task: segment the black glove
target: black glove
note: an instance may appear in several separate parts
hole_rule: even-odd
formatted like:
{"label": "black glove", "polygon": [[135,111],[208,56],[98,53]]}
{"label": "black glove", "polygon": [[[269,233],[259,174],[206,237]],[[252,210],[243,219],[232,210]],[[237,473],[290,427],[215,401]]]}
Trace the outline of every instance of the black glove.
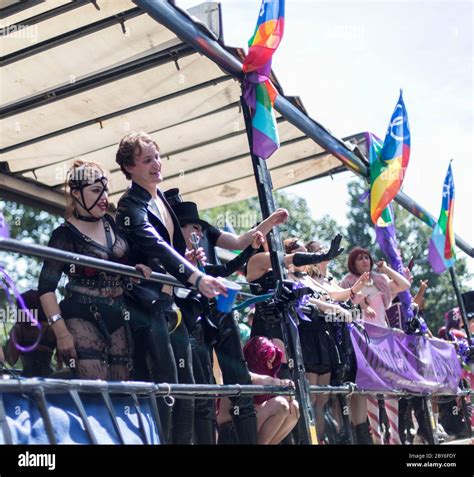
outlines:
{"label": "black glove", "polygon": [[315,264],[323,262],[332,260],[344,251],[344,248],[339,248],[340,243],[343,237],[339,234],[331,241],[331,246],[328,252],[324,254],[314,253],[310,253],[298,252],[293,255],[293,265],[297,267],[306,265]]}
{"label": "black glove", "polygon": [[337,234],[333,239],[331,242],[331,245],[329,250],[326,254],[322,255],[324,256],[324,260],[322,261],[329,261],[335,258],[339,255],[344,251],[344,248],[340,248],[340,244],[342,239],[342,235],[341,234]]}

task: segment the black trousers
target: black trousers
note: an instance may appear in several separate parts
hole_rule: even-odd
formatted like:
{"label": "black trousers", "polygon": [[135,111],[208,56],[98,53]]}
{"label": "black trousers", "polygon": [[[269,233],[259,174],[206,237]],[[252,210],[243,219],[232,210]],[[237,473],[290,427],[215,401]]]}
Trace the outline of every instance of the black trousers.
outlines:
{"label": "black trousers", "polygon": [[[222,372],[224,384],[251,384],[250,375],[243,354],[237,322],[232,313],[220,313],[213,307],[204,306],[199,312],[208,314],[197,323],[196,304],[185,299],[177,301],[178,305],[187,316],[185,320],[192,339],[194,376],[198,384],[214,384],[212,368],[212,352],[214,348]],[[230,398],[232,405],[230,410],[235,428],[240,444],[257,444],[257,432],[256,415],[251,396],[237,396]],[[215,444],[216,417],[214,400],[197,399],[196,403],[195,416],[196,443],[203,444]]]}
{"label": "black trousers", "polygon": [[[183,322],[176,328],[176,314],[171,307],[173,303],[172,297],[161,299],[154,303],[151,313],[152,318],[147,326],[135,327],[133,332],[135,345],[134,366],[134,379],[147,381],[151,380],[156,383],[167,383],[194,384],[191,348],[188,332]],[[179,444],[191,444],[193,435],[194,399],[176,399],[174,406],[170,405],[170,399],[158,398],[157,403],[164,436],[166,443]],[[139,313],[147,313],[144,309]]]}
{"label": "black trousers", "polygon": [[[238,327],[237,323],[232,313],[223,313],[219,312],[215,309],[211,308],[210,315],[210,321],[217,327],[217,335],[211,344],[215,351],[222,372],[224,384],[251,384],[251,379],[243,354]],[[240,444],[257,444],[257,428],[256,413],[253,404],[253,399],[249,396],[236,396],[230,398],[232,405],[230,410],[233,422]]]}
{"label": "black trousers", "polygon": [[[194,430],[194,443],[200,445],[211,445],[216,444],[216,429],[217,425],[216,414],[216,404],[214,399],[196,398],[195,403]],[[193,360],[193,371],[196,384],[215,384],[213,373],[210,349],[205,343],[203,331],[201,323],[197,323],[190,333],[190,337]]]}

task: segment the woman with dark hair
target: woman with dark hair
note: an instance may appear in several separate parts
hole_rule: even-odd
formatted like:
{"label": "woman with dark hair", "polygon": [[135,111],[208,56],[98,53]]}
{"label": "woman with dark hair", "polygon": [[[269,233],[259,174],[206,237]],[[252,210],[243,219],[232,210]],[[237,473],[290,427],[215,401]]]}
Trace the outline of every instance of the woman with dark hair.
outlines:
{"label": "woman with dark hair", "polygon": [[[317,297],[309,298],[308,303],[316,307],[307,320],[300,319],[298,326],[306,374],[310,385],[329,385],[331,380],[331,374],[340,360],[340,353],[335,339],[331,332],[332,322],[343,325],[352,321],[352,315],[350,311],[340,306],[332,297],[328,290],[306,272],[310,269],[327,264],[330,260],[325,260],[318,263],[301,267],[290,266],[289,271],[289,278],[311,289],[316,293]],[[320,441],[324,441],[324,410],[329,396],[325,394],[313,394],[312,398],[316,419],[316,426]],[[285,253],[305,253],[309,252],[305,245],[296,238],[291,238],[284,241]],[[340,301],[354,296],[362,288],[365,277],[361,277],[360,281],[350,290],[336,290],[334,293]],[[318,250],[315,255],[324,256],[329,250]]]}
{"label": "woman with dark hair", "polygon": [[[328,270],[329,261],[325,261],[318,264],[307,266],[306,271],[321,294],[321,299],[337,302],[342,302],[345,309],[351,313],[355,321],[360,313],[355,304],[359,297],[360,292],[369,278],[369,272],[362,274],[352,287],[342,288]],[[348,323],[341,320],[333,320],[328,323],[328,332],[337,349],[337,356],[331,362],[330,384],[336,386],[349,382],[355,382],[357,365],[349,331]],[[315,253],[324,253],[328,250],[319,241],[313,240],[306,244],[307,251]],[[340,406],[335,405],[335,415],[341,428],[342,425],[342,416],[339,409],[347,404],[339,395],[338,399]],[[344,431],[340,431],[336,439],[342,443],[350,442],[349,438]],[[321,384],[326,381],[328,377],[322,376]]]}
{"label": "woman with dark hair", "polygon": [[[57,340],[58,360],[63,360],[72,370],[77,379],[128,380],[132,365],[132,343],[128,323],[129,315],[124,303],[123,295],[127,286],[132,286],[133,282],[123,277],[100,271],[89,267],[46,260],[40,273],[38,291],[42,307]],[[106,213],[108,206],[108,180],[105,171],[99,164],[77,160],[69,170],[66,185],[66,194],[68,201],[65,222],[53,231],[48,247],[120,263],[127,263],[129,247],[125,239],[117,232],[114,220]],[[68,277],[65,298],[58,304],[55,292],[63,273]],[[143,265],[137,265],[136,269],[141,271],[145,276],[150,276],[151,269]]]}
{"label": "woman with dark hair", "polygon": [[[299,328],[305,368],[309,373],[310,384],[316,384],[317,380],[312,379],[313,376],[327,374],[330,370],[330,364],[329,349],[325,335],[323,322],[318,328],[319,332],[315,333],[312,326],[308,326],[300,320]],[[296,240],[292,247],[285,241],[286,254],[284,258],[284,265],[290,271],[289,278],[297,281],[301,281],[291,272],[311,264],[318,263],[325,260],[330,260],[340,254],[344,250],[339,248],[341,236],[337,236],[332,242],[330,250],[325,254],[318,255],[313,253],[308,253],[303,244]],[[281,321],[272,306],[265,302],[256,304],[251,336],[265,336],[271,339],[278,346],[283,347]],[[254,284],[253,288],[254,292],[266,293],[275,287],[271,265],[270,254],[265,251],[257,254],[249,260],[246,272],[247,279]],[[311,299],[313,304],[324,311],[329,311],[345,314],[344,310],[316,299]],[[286,356],[283,356],[281,376],[285,376],[288,371]],[[318,429],[322,429],[324,417],[321,418],[321,413],[317,413],[317,419]],[[313,403],[317,397],[313,394]],[[322,432],[319,436],[322,440]]]}

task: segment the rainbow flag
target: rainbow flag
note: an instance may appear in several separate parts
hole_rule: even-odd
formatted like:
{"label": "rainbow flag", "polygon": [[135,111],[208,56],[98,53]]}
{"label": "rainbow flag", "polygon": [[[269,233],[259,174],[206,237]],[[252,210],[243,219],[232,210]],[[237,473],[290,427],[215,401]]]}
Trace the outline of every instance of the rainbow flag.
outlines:
{"label": "rainbow flag", "polygon": [[434,227],[429,246],[428,258],[434,271],[439,274],[443,272],[450,267],[454,265],[456,259],[455,250],[455,244],[453,224],[455,190],[452,170],[450,162],[443,186],[442,206],[438,222]]}
{"label": "rainbow flag", "polygon": [[249,41],[249,51],[243,65],[243,70],[245,74],[244,85],[244,98],[250,110],[252,118],[252,152],[259,157],[266,159],[279,147],[278,129],[273,110],[273,106],[278,93],[270,80],[272,58],[273,54],[280,44],[284,29],[284,0],[262,0],[259,16],[254,34]]}
{"label": "rainbow flag", "polygon": [[[401,254],[398,245],[396,236],[395,219],[393,211],[392,204],[388,204],[380,215],[375,226],[376,238],[381,250],[388,259],[391,267],[403,275],[404,273],[404,266]],[[369,148],[369,162],[371,164],[380,159],[381,152],[383,148],[383,142],[375,135],[368,132],[367,141]],[[408,290],[398,294],[401,303],[404,327],[413,317],[412,305],[412,297]]]}
{"label": "rainbow flag", "polygon": [[387,206],[393,199],[401,188],[409,160],[410,152],[410,134],[407,114],[402,95],[402,91],[400,91],[400,96],[390,121],[384,142],[379,154],[374,159],[370,164],[371,189],[370,196],[370,212],[373,223],[376,224],[382,213]]}

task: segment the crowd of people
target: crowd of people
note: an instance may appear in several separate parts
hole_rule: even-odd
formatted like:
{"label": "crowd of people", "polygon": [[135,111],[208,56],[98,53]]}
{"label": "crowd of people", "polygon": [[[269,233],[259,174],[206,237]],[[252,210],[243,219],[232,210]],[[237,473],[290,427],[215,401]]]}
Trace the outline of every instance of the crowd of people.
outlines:
{"label": "crowd of people", "polygon": [[[158,186],[163,179],[159,147],[152,137],[144,133],[130,133],[120,141],[115,159],[131,185],[118,202],[116,212],[111,213],[108,198],[108,173],[101,165],[77,160],[70,169],[66,182],[67,206],[65,222],[53,231],[49,244],[53,248],[132,266],[143,275],[142,279],[124,277],[90,267],[45,260],[37,288],[22,295],[26,308],[40,312],[41,336],[37,336],[37,329],[18,322],[12,329],[4,357],[11,365],[21,358],[24,376],[63,377],[109,380],[140,380],[158,383],[207,384],[253,384],[294,386],[281,317],[272,299],[258,302],[253,309],[250,335],[243,340],[233,312],[219,311],[215,298],[228,292],[222,279],[242,270],[254,295],[273,293],[276,286],[266,238],[270,231],[288,220],[288,211],[281,208],[241,236],[222,230],[199,218],[198,204],[183,201],[176,188],[162,193]],[[310,385],[336,385],[355,381],[356,363],[349,333],[349,324],[359,320],[390,327],[387,314],[397,294],[412,287],[410,273],[400,274],[382,261],[375,263],[370,252],[362,248],[352,249],[347,258],[348,274],[339,282],[329,273],[328,264],[343,252],[338,235],[327,248],[316,239],[306,243],[294,237],[285,240],[284,264],[293,283],[310,291],[297,323],[306,376]],[[172,406],[164,398],[156,398],[165,442],[175,444],[274,444],[298,442],[299,403],[294,397],[259,395],[214,399],[177,399]],[[312,394],[319,442],[327,443],[326,410],[333,409],[340,443],[348,443],[342,424],[341,410],[327,394]],[[354,441],[360,444],[370,444],[373,440],[367,409],[367,396],[354,394],[350,401]],[[420,435],[426,434],[427,418],[420,403],[400,400],[400,432],[407,434],[408,408],[414,407]],[[153,271],[170,275],[184,286],[178,287],[147,280]],[[215,247],[243,251],[233,260],[221,265]],[[422,313],[427,282],[423,282],[413,301]],[[58,301],[58,289],[65,274],[67,278],[62,300]],[[52,359],[54,351],[62,371],[53,371]],[[456,329],[452,326],[444,330],[444,337],[449,340]],[[26,351],[16,345],[27,346],[37,342],[34,349]]]}

